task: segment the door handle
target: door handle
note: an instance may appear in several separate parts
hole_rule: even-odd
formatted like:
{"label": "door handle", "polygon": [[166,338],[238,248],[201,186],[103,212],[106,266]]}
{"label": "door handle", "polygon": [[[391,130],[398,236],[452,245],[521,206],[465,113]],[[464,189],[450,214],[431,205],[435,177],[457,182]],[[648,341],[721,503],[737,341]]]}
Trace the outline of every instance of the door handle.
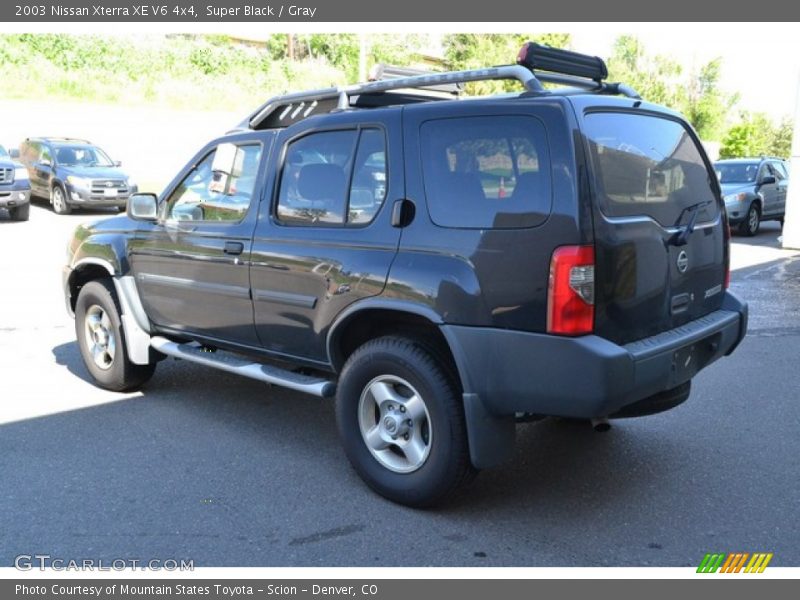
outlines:
{"label": "door handle", "polygon": [[394,202],[391,215],[391,226],[400,228],[408,226],[413,221],[415,214],[415,205],[410,199],[401,199]]}
{"label": "door handle", "polygon": [[224,253],[228,255],[232,255],[237,256],[242,254],[244,249],[244,244],[240,242],[235,242],[227,241],[224,245]]}

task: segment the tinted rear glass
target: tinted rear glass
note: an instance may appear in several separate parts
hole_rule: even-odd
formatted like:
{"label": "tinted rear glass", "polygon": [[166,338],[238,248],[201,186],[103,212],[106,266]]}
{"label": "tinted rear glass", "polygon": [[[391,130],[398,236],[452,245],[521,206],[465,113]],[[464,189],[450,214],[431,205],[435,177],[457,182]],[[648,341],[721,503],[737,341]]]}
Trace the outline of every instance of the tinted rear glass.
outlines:
{"label": "tinted rear glass", "polygon": [[522,228],[538,225],[546,219],[552,209],[550,163],[544,127],[536,118],[520,116],[453,118],[426,121],[422,126],[420,133],[425,192],[432,221],[441,226],[459,228]]}
{"label": "tinted rear glass", "polygon": [[685,209],[699,203],[703,203],[697,222],[709,221],[716,216],[719,209],[712,190],[709,172],[696,145],[686,129],[678,122],[663,118],[627,113],[592,113],[586,116],[585,129],[596,177],[597,194],[602,212],[610,217],[649,216],[664,226],[674,225],[687,218]]}

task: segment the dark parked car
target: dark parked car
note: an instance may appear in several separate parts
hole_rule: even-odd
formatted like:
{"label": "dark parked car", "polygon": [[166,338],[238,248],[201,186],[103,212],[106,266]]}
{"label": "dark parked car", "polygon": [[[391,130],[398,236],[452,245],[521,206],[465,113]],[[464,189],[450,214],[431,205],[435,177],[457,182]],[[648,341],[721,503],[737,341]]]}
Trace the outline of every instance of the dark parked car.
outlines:
{"label": "dark parked car", "polygon": [[30,188],[27,170],[19,163],[12,159],[4,147],[0,145],[0,209],[4,208],[8,210],[11,219],[21,221],[27,221],[29,217]]}
{"label": "dark parked car", "polygon": [[787,164],[780,158],[762,157],[722,160],[715,162],[715,169],[720,181],[729,222],[733,226],[738,226],[740,233],[750,236],[757,234],[761,221],[778,220],[783,227],[787,193],[789,181]]}
{"label": "dark parked car", "polygon": [[121,163],[112,161],[103,150],[87,141],[70,138],[39,137],[26,139],[20,146],[20,160],[28,168],[33,196],[48,199],[57,214],[68,214],[74,208],[115,207],[121,209],[125,207],[129,196],[137,191],[137,186],[127,174],[120,169]]}
{"label": "dark parked car", "polygon": [[[395,501],[418,507],[439,502],[477,472],[513,457],[516,422],[550,415],[591,420],[606,428],[608,418],[646,415],[672,408],[689,398],[691,380],[700,370],[734,350],[745,335],[748,307],[729,291],[729,242],[725,211],[713,167],[693,130],[678,113],[642,101],[628,86],[601,82],[607,73],[602,60],[528,44],[516,65],[384,81],[273,98],[227,135],[211,141],[178,174],[162,195],[134,194],[124,215],[79,227],[71,242],[63,279],[67,308],[75,317],[77,339],[86,367],[98,385],[115,391],[139,388],[153,375],[157,361],[167,355],[335,400],[339,436],[352,466],[372,489]],[[515,95],[456,101],[428,87],[481,79],[517,79],[525,90]],[[542,82],[566,83],[570,88],[544,89]]]}

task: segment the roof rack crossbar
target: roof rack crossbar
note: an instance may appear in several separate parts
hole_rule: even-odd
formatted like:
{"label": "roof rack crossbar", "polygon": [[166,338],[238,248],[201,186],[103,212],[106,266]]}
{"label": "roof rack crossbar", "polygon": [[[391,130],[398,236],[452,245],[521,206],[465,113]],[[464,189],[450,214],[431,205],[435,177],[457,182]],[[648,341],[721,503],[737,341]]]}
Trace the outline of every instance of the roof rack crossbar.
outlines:
{"label": "roof rack crossbar", "polygon": [[349,109],[350,96],[363,94],[378,93],[394,90],[419,88],[450,83],[461,83],[492,80],[519,80],[528,92],[544,92],[544,89],[534,73],[528,68],[518,65],[508,65],[481,69],[429,74],[383,80],[358,84],[342,87],[334,87],[304,92],[292,93],[272,98],[249,119],[250,127],[255,128],[279,107],[296,102],[309,102],[333,99],[337,99],[337,109]]}
{"label": "roof rack crossbar", "polygon": [[601,94],[620,94],[633,99],[641,99],[640,95],[630,86],[620,83],[614,83],[598,82],[594,80],[575,76],[551,73],[536,72],[537,79],[542,82],[570,86],[577,89],[564,88],[553,91],[559,95],[568,95],[578,92],[589,91]]}

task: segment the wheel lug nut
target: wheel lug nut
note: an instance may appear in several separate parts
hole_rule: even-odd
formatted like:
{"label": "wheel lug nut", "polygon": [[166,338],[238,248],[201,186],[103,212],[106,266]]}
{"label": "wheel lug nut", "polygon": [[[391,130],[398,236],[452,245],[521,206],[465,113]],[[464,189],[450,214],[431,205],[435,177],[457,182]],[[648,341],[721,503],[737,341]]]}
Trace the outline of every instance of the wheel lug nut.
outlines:
{"label": "wheel lug nut", "polygon": [[390,404],[389,406],[388,404],[388,409],[389,411],[393,411],[394,410],[394,406]]}
{"label": "wheel lug nut", "polygon": [[391,439],[396,440],[397,438],[397,436],[394,435],[390,437],[393,438]]}
{"label": "wheel lug nut", "polygon": [[410,435],[406,434],[402,437],[404,437],[404,440],[407,440],[405,441],[409,440],[409,436]]}
{"label": "wheel lug nut", "polygon": [[406,422],[406,423],[408,426],[412,426],[413,425],[413,421],[411,419],[407,419]]}
{"label": "wheel lug nut", "polygon": [[404,406],[400,406],[400,412],[406,413],[404,412],[406,412],[406,408]]}

